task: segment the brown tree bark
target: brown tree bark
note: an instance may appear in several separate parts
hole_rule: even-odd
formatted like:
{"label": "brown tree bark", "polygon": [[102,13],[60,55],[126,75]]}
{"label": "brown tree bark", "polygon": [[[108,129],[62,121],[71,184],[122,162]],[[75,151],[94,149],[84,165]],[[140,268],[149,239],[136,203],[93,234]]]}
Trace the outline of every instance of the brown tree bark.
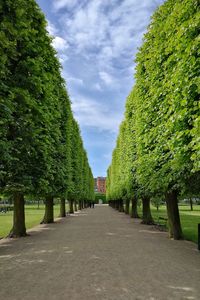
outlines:
{"label": "brown tree bark", "polygon": [[9,237],[13,238],[16,237],[22,237],[27,235],[26,233],[25,220],[24,201],[24,197],[23,193],[17,192],[13,195],[14,208],[13,217],[13,226],[9,234]]}
{"label": "brown tree bark", "polygon": [[42,219],[41,224],[46,224],[53,223],[54,221],[54,211],[53,204],[54,206],[53,200],[53,196],[47,196],[45,199],[45,212],[43,220]]}
{"label": "brown tree bark", "polygon": [[78,203],[78,209],[81,210],[82,208],[81,200],[79,200]]}
{"label": "brown tree bark", "polygon": [[155,223],[154,222],[151,214],[150,203],[150,198],[148,197],[142,197],[143,210],[142,223],[143,224],[151,225]]}
{"label": "brown tree bark", "polygon": [[176,240],[182,239],[183,237],[181,226],[179,213],[177,196],[177,192],[176,191],[172,191],[172,192],[166,194],[167,213],[168,215],[169,234],[170,238],[174,238]]}
{"label": "brown tree bark", "polygon": [[74,209],[76,213],[78,211],[77,206],[77,200],[74,200]]}
{"label": "brown tree bark", "polygon": [[118,208],[119,212],[124,212],[123,200],[121,198],[119,201],[119,210]]}
{"label": "brown tree bark", "polygon": [[81,206],[83,210],[84,208],[84,202],[85,201],[81,200]]}
{"label": "brown tree bark", "polygon": [[125,200],[125,214],[129,214],[130,203],[130,199],[129,198]]}
{"label": "brown tree bark", "polygon": [[119,210],[120,205],[119,204],[119,200],[116,200],[116,210]]}
{"label": "brown tree bark", "polygon": [[65,198],[61,198],[60,201],[60,217],[63,217],[61,218],[66,217],[66,209],[65,202]]}
{"label": "brown tree bark", "polygon": [[132,202],[131,217],[132,218],[139,218],[139,216],[137,210],[137,198],[136,197],[132,197],[131,202]]}
{"label": "brown tree bark", "polygon": [[69,201],[69,213],[72,214],[74,213],[74,211],[73,202],[74,202],[71,198]]}

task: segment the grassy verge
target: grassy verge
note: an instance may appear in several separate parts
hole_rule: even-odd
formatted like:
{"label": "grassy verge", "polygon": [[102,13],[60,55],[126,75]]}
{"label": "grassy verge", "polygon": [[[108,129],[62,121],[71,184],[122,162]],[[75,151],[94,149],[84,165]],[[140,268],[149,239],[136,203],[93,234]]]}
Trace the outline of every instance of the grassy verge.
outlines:
{"label": "grassy verge", "polygon": [[[186,239],[197,243],[198,237],[198,223],[200,223],[200,205],[194,205],[193,207],[193,211],[190,210],[190,206],[184,205],[180,205],[179,208],[180,215],[182,228],[185,240]],[[167,215],[166,206],[162,205],[164,206],[160,206],[159,210],[152,206],[151,209],[153,217],[155,222],[158,223],[159,216],[160,217],[167,217]],[[160,225],[166,223],[164,222],[166,221],[159,220]],[[141,208],[138,209],[140,217],[142,214]]]}
{"label": "grassy verge", "polygon": [[[41,221],[44,215],[44,205],[40,205],[39,209],[37,206],[38,205],[26,205],[25,208],[26,228],[29,229],[39,224]],[[13,216],[13,212],[8,212],[6,213],[0,213],[0,236],[1,238],[7,236],[10,231],[12,227]],[[57,205],[54,205],[54,214],[55,218],[59,216],[60,208],[59,204],[55,204]],[[68,210],[67,204],[66,206],[66,210]]]}

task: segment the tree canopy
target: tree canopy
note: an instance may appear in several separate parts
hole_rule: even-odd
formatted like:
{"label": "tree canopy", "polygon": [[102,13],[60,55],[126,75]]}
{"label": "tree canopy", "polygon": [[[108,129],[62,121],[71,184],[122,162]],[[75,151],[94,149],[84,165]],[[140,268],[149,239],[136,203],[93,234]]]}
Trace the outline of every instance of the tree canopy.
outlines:
{"label": "tree canopy", "polygon": [[[200,104],[199,100],[200,84],[199,78],[200,72],[199,41],[200,15],[199,3],[195,0],[188,0],[180,1],[168,0],[155,12],[144,38],[143,44],[137,53],[136,64],[135,85],[127,100],[125,118],[121,125],[111,164],[108,170],[107,199],[120,199],[124,193],[128,194],[130,189],[136,195],[152,197],[166,197],[167,203],[172,194],[185,193],[193,181],[199,186],[200,160],[200,142]],[[168,216],[171,221],[170,207],[169,203]],[[173,203],[177,202],[173,198]],[[170,224],[172,228],[176,226]]]}
{"label": "tree canopy", "polygon": [[55,50],[52,45],[52,38],[47,31],[45,18],[35,1],[16,0],[16,1],[5,0],[0,3],[0,64],[1,68],[0,77],[0,158],[0,192],[12,194],[14,198],[27,194],[38,195],[45,197],[62,197],[67,198],[71,192],[76,197],[94,198],[94,189],[91,183],[93,178],[84,147],[78,125],[73,116],[69,97],[65,86],[65,82],[61,76],[61,67]]}

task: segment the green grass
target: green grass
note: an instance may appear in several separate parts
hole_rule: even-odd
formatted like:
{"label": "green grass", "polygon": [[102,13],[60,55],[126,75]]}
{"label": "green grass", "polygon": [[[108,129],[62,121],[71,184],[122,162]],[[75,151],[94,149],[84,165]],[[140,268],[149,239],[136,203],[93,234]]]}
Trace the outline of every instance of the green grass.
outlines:
{"label": "green grass", "polygon": [[[193,205],[193,211],[190,210],[190,206],[188,205],[180,205],[179,208],[180,215],[182,228],[185,240],[186,239],[197,243],[198,239],[198,223],[200,223],[200,205]],[[154,220],[157,224],[159,217],[167,217],[167,215],[166,206],[162,205],[164,206],[160,206],[159,211],[154,207],[152,205],[151,209]],[[140,217],[142,215],[141,208],[138,209]],[[160,224],[164,224],[166,222],[159,220],[159,221]]]}
{"label": "green grass", "polygon": [[[39,224],[42,219],[44,215],[44,205],[40,205],[39,210],[37,206],[38,205],[26,205],[25,208],[25,212],[26,228],[29,229]],[[9,212],[5,213],[0,213],[0,237],[4,237],[8,235],[12,227],[13,216],[13,212]],[[60,207],[59,204],[55,204],[57,205],[54,205],[54,216],[55,218],[59,216]],[[66,204],[66,209],[68,208]]]}

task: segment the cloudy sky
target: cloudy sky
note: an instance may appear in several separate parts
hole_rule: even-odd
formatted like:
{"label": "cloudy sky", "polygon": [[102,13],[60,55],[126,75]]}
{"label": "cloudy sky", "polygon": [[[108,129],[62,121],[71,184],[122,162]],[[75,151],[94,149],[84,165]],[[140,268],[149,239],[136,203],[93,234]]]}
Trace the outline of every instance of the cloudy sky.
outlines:
{"label": "cloudy sky", "polygon": [[53,43],[63,67],[63,76],[66,81],[68,90],[72,103],[72,107],[75,117],[78,121],[80,126],[85,148],[87,150],[89,160],[94,176],[105,176],[108,167],[111,161],[112,151],[114,148],[119,125],[123,117],[125,101],[134,83],[134,60],[137,49],[142,44],[142,37],[150,21],[150,17],[154,11],[165,0],[50,0],[36,0],[45,14],[48,21],[48,30],[54,37]]}

